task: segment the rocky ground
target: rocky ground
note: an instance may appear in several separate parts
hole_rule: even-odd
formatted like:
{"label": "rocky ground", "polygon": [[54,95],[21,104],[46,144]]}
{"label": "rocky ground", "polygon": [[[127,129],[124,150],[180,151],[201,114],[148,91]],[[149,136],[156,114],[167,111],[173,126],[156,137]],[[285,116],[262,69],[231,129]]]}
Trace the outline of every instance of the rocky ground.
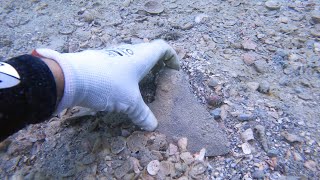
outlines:
{"label": "rocky ground", "polygon": [[[92,48],[98,49],[122,43],[138,43],[160,38],[167,40],[180,54],[182,70],[189,78],[190,86],[201,104],[206,107],[212,116],[211,121],[217,121],[219,125],[226,133],[230,142],[230,151],[221,156],[205,157],[205,149],[199,149],[198,153],[189,153],[187,145],[189,141],[185,138],[179,138],[172,142],[168,142],[165,134],[155,132],[149,133],[139,131],[120,115],[111,114],[98,114],[94,116],[78,118],[73,116],[86,110],[76,108],[64,112],[60,118],[55,117],[43,123],[29,126],[0,144],[0,179],[200,179],[320,179],[320,124],[319,120],[320,80],[320,2],[316,0],[293,1],[285,0],[253,1],[237,0],[171,0],[163,0],[158,5],[141,0],[109,1],[101,0],[50,0],[46,1],[34,0],[2,0],[0,7],[1,30],[0,39],[0,57],[4,60],[19,54],[28,53],[34,48],[43,47],[51,48],[63,52],[75,52]],[[109,122],[112,118],[120,121]]]}

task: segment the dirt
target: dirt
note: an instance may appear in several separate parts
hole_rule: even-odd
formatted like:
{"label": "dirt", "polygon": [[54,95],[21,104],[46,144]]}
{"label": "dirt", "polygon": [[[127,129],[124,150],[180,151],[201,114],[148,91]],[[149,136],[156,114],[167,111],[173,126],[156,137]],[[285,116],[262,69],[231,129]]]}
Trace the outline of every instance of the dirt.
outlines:
{"label": "dirt", "polygon": [[[113,45],[125,43],[138,43],[160,38],[167,40],[177,51],[181,58],[182,72],[188,76],[191,89],[201,105],[214,115],[211,120],[217,122],[222,130],[228,135],[231,151],[225,155],[197,159],[200,153],[190,153],[174,147],[178,145],[178,139],[169,145],[165,134],[140,132],[124,115],[100,113],[96,115],[69,119],[80,109],[67,112],[60,118],[54,118],[39,124],[29,126],[10,137],[0,145],[0,179],[167,179],[320,179],[319,169],[320,135],[319,113],[320,87],[320,22],[319,18],[320,4],[318,0],[293,1],[281,0],[258,1],[230,0],[197,1],[183,0],[161,1],[164,10],[151,14],[145,11],[145,1],[139,0],[112,1],[62,0],[41,1],[37,0],[2,0],[0,7],[0,56],[2,60],[21,54],[30,53],[32,49],[42,47],[51,48],[61,52],[76,52],[87,49],[100,49]],[[253,131],[254,138],[243,142],[241,135],[250,127]],[[160,167],[153,167],[151,174],[147,169],[148,163],[159,161]],[[153,99],[151,94],[144,99]]]}

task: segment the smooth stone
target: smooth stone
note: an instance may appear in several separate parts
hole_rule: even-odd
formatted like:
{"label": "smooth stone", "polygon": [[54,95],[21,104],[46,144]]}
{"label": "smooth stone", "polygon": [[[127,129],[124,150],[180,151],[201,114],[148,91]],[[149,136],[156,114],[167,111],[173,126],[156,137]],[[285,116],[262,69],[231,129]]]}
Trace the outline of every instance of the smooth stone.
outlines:
{"label": "smooth stone", "polygon": [[243,121],[248,121],[253,120],[253,116],[250,114],[241,114],[238,116],[238,120]]}
{"label": "smooth stone", "polygon": [[252,178],[257,179],[263,179],[265,176],[265,174],[263,170],[257,170],[252,173]]}
{"label": "smooth stone", "polygon": [[221,118],[221,108],[217,108],[215,109],[210,111],[210,114],[215,118],[213,119],[217,120]]}
{"label": "smooth stone", "polygon": [[270,88],[270,84],[266,81],[262,81],[259,86],[258,91],[265,94],[269,93]]}
{"label": "smooth stone", "polygon": [[267,156],[273,158],[271,157],[276,157],[280,154],[279,150],[271,149],[273,150],[269,150],[267,153]]}

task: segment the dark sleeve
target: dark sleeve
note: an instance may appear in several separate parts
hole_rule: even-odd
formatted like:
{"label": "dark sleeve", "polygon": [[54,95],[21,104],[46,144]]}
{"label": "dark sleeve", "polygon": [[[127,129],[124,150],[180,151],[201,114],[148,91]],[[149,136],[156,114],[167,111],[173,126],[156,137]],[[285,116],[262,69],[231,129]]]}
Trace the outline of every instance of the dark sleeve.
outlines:
{"label": "dark sleeve", "polygon": [[[26,125],[40,122],[51,116],[55,109],[57,97],[56,86],[53,74],[45,63],[37,57],[30,55],[23,55],[10,59],[5,62],[0,62],[0,142],[9,136],[26,126]],[[8,70],[9,69],[1,68],[10,65],[15,69],[19,77],[12,76]],[[12,86],[12,82],[16,82],[16,85]],[[11,81],[11,88],[10,86]]]}

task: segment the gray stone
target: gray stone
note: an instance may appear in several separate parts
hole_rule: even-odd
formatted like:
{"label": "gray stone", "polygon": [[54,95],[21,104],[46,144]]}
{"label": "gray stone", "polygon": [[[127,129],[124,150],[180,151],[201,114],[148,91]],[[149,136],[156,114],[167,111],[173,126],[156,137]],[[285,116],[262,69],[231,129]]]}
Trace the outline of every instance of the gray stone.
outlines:
{"label": "gray stone", "polygon": [[262,81],[264,82],[261,82],[259,86],[258,91],[265,94],[269,93],[270,88],[270,84],[266,81]]}
{"label": "gray stone", "polygon": [[218,108],[211,110],[210,113],[214,118],[216,120],[220,119],[221,117],[221,108]]}
{"label": "gray stone", "polygon": [[167,136],[169,141],[171,141],[175,138],[186,137],[188,138],[188,150],[194,153],[203,148],[207,149],[206,156],[212,156],[222,155],[229,152],[229,142],[226,135],[219,126],[217,122],[213,120],[209,113],[203,106],[199,104],[194,96],[191,92],[188,83],[188,81],[182,71],[177,71],[169,69],[164,69],[159,75],[155,101],[149,105],[152,111],[153,111],[159,122],[159,126],[157,130]]}
{"label": "gray stone", "polygon": [[261,170],[256,170],[256,171],[252,173],[252,178],[257,179],[263,179],[265,177],[265,173]]}
{"label": "gray stone", "polygon": [[253,120],[253,115],[249,114],[241,114],[238,116],[238,120],[241,121],[248,121]]}
{"label": "gray stone", "polygon": [[274,150],[270,150],[267,152],[267,156],[270,157],[277,157],[279,155],[279,151],[277,150],[276,150],[272,149]]}

